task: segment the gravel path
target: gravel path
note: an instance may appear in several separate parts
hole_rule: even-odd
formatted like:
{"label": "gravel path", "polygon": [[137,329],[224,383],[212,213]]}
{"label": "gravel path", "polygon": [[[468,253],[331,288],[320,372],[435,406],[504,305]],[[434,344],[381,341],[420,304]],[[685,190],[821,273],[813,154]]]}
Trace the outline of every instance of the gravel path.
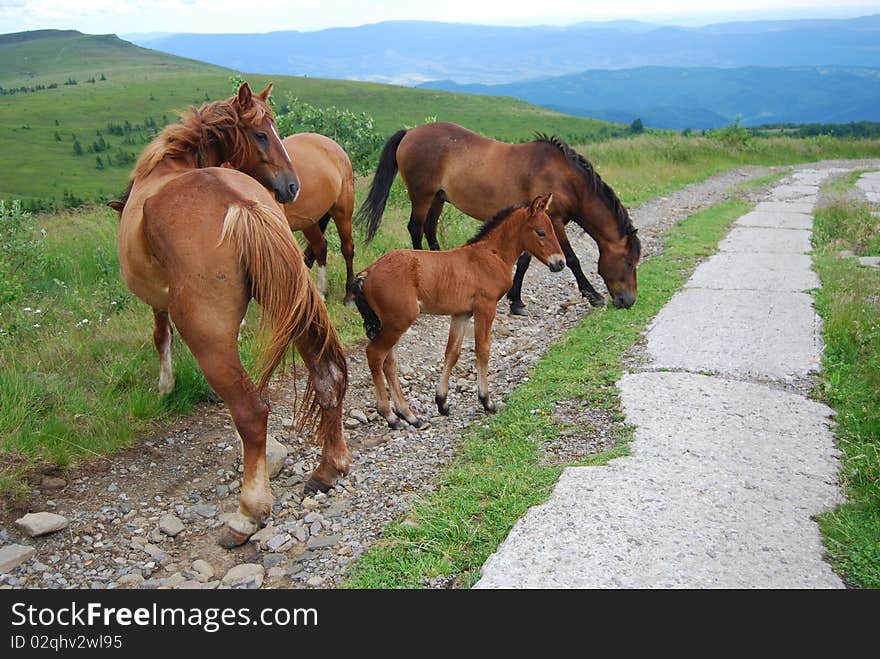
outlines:
{"label": "gravel path", "polygon": [[[274,403],[268,434],[281,443],[280,474],[272,481],[276,502],[269,525],[245,546],[227,552],[215,544],[225,515],[236,509],[240,480],[238,443],[223,405],[201,404],[195,414],[140,440],[135,447],[64,474],[35,475],[33,497],[26,510],[6,511],[0,522],[0,587],[97,588],[331,587],[344,579],[350,562],[374,543],[388,523],[403,517],[414,499],[434,487],[439,470],[452,459],[462,430],[485,417],[476,399],[472,341],[468,341],[450,384],[451,417],[437,417],[433,405],[433,390],[441,364],[448,326],[447,318],[422,317],[404,338],[399,348],[403,385],[415,409],[431,418],[429,429],[392,431],[376,417],[372,388],[361,345],[349,351],[351,380],[346,402],[346,432],[355,457],[350,475],[327,494],[302,500],[302,481],[316,463],[316,447],[292,435],[282,422],[289,417],[292,391],[288,377],[276,380],[270,393]],[[532,316],[526,319],[508,316],[502,300],[494,332],[489,381],[496,401],[525,378],[548,345],[590,312],[567,271],[556,276],[544,268],[532,267],[522,290]],[[750,167],[728,172],[632,209],[633,220],[640,230],[646,257],[659,249],[657,236],[672,224],[695,211],[728,198],[737,184],[770,173],[771,168]],[[558,412],[570,422],[596,425],[595,433],[545,447],[549,461],[566,462],[607,447],[607,411],[585,409],[575,401],[560,401]],[[32,539],[13,522],[26,511],[57,513],[68,521],[63,529]],[[595,271],[596,248],[589,238],[572,229],[573,243],[587,273]],[[445,587],[448,582],[425,585]]]}
{"label": "gravel path", "polygon": [[721,252],[703,264],[653,321],[642,348],[641,371],[627,374],[619,384],[627,422],[637,427],[630,456],[612,461],[608,466],[567,468],[547,503],[531,509],[484,565],[478,588],[535,587],[602,587],[841,588],[843,583],[826,562],[815,516],[843,501],[837,484],[838,456],[830,426],[830,409],[805,397],[822,356],[821,323],[805,290],[819,285],[809,260],[811,213],[822,180],[843,170],[836,163],[803,167],[774,187],[754,211],[742,217],[719,246]]}

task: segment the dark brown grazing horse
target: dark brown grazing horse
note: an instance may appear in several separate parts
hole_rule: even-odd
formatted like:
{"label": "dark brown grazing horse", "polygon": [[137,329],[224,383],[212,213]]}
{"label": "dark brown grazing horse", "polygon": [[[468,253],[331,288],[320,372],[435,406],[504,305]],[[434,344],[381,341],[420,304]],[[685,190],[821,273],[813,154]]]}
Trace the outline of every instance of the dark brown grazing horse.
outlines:
{"label": "dark brown grazing horse", "polygon": [[326,272],[327,246],[324,231],[332,216],[340,239],[341,249],[346,265],[346,284],[344,302],[349,305],[354,303],[351,288],[354,277],[353,267],[354,243],[352,236],[352,217],[354,209],[354,178],[351,162],[345,151],[332,139],[316,133],[301,133],[286,137],[281,141],[289,154],[296,159],[296,170],[301,183],[301,193],[295,201],[284,204],[284,213],[292,230],[302,231],[309,244],[305,254],[305,263],[310,269],[316,260],[318,264],[318,289],[322,296],[326,296],[327,288]]}
{"label": "dark brown grazing horse", "polygon": [[[154,340],[161,359],[160,393],[169,393],[174,384],[170,358],[171,320],[196,358],[208,382],[226,403],[242,442],[244,473],[238,513],[229,520],[222,544],[230,546],[244,542],[271,511],[273,500],[266,467],[266,428],[269,409],[262,394],[274,369],[282,363],[291,342],[298,348],[310,375],[300,408],[301,426],[311,426],[319,416],[316,438],[323,446],[322,459],[307,485],[310,490],[325,489],[349,469],[350,456],[342,434],[342,405],[347,383],[347,367],[343,349],[282,212],[266,188],[273,190],[278,203],[293,202],[300,183],[279,137],[267,100],[272,85],[256,96],[245,83],[232,98],[192,108],[181,123],[168,126],[148,145],[136,164],[124,202],[113,205],[121,212],[118,246],[122,274],[130,290],[153,308],[155,323]],[[259,362],[260,381],[256,387],[242,366],[237,345],[239,326],[252,297],[262,305],[263,342]]]}
{"label": "dark brown grazing horse", "polygon": [[[414,249],[421,249],[423,230],[433,251],[439,249],[436,233],[438,219],[447,200],[467,215],[486,222],[496,210],[548,190],[553,190],[554,200],[549,212],[558,239],[581,292],[594,305],[604,304],[603,298],[588,281],[563,229],[569,221],[576,221],[596,242],[600,252],[598,268],[616,307],[629,308],[637,299],[636,269],[640,259],[641,247],[628,213],[612,189],[603,181],[590,163],[559,138],[539,135],[537,141],[521,144],[508,144],[483,137],[455,124],[441,122],[398,131],[385,144],[369,194],[358,212],[358,220],[368,225],[368,240],[374,236],[380,224],[392,182],[399,168],[411,201],[411,216],[408,226]],[[513,285],[508,294],[512,314],[528,315],[521,298],[521,284],[531,256],[524,253],[518,261]]]}
{"label": "dark brown grazing horse", "polygon": [[[355,302],[363,318],[369,341],[366,352],[378,402],[377,409],[393,429],[404,427],[398,415],[418,429],[424,422],[412,412],[404,396],[397,374],[395,345],[421,313],[452,316],[443,372],[436,389],[435,401],[441,414],[448,414],[447,394],[450,374],[459,357],[465,325],[470,317],[474,319],[475,349],[478,377],[478,397],[486,411],[495,412],[495,405],[490,401],[487,377],[492,328],[498,301],[510,287],[513,264],[522,252],[528,251],[556,273],[564,268],[564,259],[547,212],[553,194],[503,210],[490,219],[466,245],[447,251],[396,250],[386,254],[357,276],[355,284]],[[391,390],[395,411],[391,409],[386,391],[386,379]]]}

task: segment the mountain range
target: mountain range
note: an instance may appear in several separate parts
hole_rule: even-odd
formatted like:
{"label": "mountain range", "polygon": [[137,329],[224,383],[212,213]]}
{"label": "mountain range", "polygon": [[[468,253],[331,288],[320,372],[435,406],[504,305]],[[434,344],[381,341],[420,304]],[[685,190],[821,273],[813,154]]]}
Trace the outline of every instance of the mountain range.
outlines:
{"label": "mountain range", "polygon": [[664,26],[630,21],[583,23],[561,27],[504,27],[413,21],[392,21],[350,28],[336,28],[310,32],[285,31],[256,34],[132,34],[122,36],[138,45],[243,71],[411,84],[435,80],[451,80],[457,83],[505,83],[541,77],[565,75],[592,69],[626,69],[648,66],[679,67],[738,67],[847,66],[880,67],[880,15],[846,19],[734,22],[695,27]]}

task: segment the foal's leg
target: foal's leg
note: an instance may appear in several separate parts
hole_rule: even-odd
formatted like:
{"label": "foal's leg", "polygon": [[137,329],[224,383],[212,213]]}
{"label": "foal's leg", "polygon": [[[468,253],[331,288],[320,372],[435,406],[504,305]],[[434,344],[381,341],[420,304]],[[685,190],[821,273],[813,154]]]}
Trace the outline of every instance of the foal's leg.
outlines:
{"label": "foal's leg", "polygon": [[459,358],[465,329],[469,316],[465,315],[451,316],[449,334],[445,354],[444,369],[435,391],[435,401],[441,415],[449,415],[450,409],[447,400],[449,379],[452,371]]}
{"label": "foal's leg", "polygon": [[441,193],[437,193],[434,198],[427,213],[425,224],[425,233],[430,250],[439,251],[440,247],[437,238],[437,232],[438,222],[444,206],[444,200]]}
{"label": "foal's leg", "polygon": [[295,344],[310,374],[320,412],[320,417],[317,430],[317,438],[322,446],[321,462],[312,474],[305,486],[305,493],[325,492],[333,485],[339,476],[347,474],[351,460],[351,456],[342,433],[342,422],[343,402],[347,385],[345,364],[334,360],[333,356],[327,351],[319,355],[323,339],[312,326],[304,337]]}
{"label": "foal's leg", "polygon": [[521,296],[522,285],[526,271],[532,258],[529,252],[523,252],[518,259],[516,263],[516,268],[512,286],[507,294],[511,315],[529,316],[529,314],[522,301]]}
{"label": "foal's leg", "polygon": [[238,327],[246,309],[246,297],[238,309],[204,308],[195,302],[199,291],[190,291],[178,298],[186,303],[176,304],[173,299],[170,308],[171,316],[182,337],[196,358],[209,384],[220,396],[226,404],[242,442],[243,458],[243,480],[238,513],[227,522],[227,535],[220,541],[224,546],[231,547],[245,542],[256,530],[260,522],[270,514],[273,501],[266,465],[266,429],[269,408],[241,365],[237,344]]}
{"label": "foal's leg", "polygon": [[171,346],[173,338],[173,330],[170,323],[168,311],[153,309],[154,319],[154,343],[160,357],[160,373],[158,383],[158,390],[161,395],[167,395],[173,390],[175,382],[171,359]]}
{"label": "foal's leg", "polygon": [[355,250],[352,231],[353,196],[350,202],[338,202],[331,210],[340,240],[341,251],[346,265],[346,283],[344,304],[348,306],[354,306],[354,296],[353,287],[354,279],[353,260]]}
{"label": "foal's leg", "polygon": [[566,264],[576,278],[579,290],[583,297],[587,297],[589,302],[593,306],[605,306],[604,297],[590,284],[581,267],[580,262],[571,245],[569,240],[563,223],[555,219],[553,222],[554,231],[561,246],[566,259]]}
{"label": "foal's leg", "polygon": [[369,342],[366,348],[367,357],[377,398],[377,410],[386,420],[392,429],[402,429],[404,425],[391,409],[385,384],[384,367],[386,358],[406,329],[401,330],[395,327],[391,327],[384,321],[380,333]]}
{"label": "foal's leg", "polygon": [[[327,256],[327,243],[322,231],[318,224],[312,224],[303,230],[304,235],[308,241],[309,245],[309,250],[313,255],[318,264],[318,269],[317,282],[316,286],[322,298],[325,299],[327,290],[326,264]],[[307,261],[307,266],[311,266]]]}
{"label": "foal's leg", "polygon": [[490,302],[482,305],[474,311],[475,348],[478,380],[478,398],[487,412],[494,413],[497,409],[490,399],[488,383],[488,366],[491,343],[491,330],[496,311],[496,305]]}
{"label": "foal's leg", "polygon": [[416,428],[420,428],[424,426],[425,422],[413,413],[407,401],[399,380],[397,369],[395,349],[393,347],[388,353],[385,359],[383,370],[387,381],[391,390],[391,395],[396,413],[407,421],[411,425]]}

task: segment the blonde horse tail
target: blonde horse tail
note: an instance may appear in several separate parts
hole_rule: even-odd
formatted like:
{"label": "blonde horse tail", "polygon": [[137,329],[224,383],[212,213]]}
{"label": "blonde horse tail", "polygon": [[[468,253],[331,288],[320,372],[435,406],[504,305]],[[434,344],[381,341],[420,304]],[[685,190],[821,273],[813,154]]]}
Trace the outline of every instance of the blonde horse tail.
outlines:
{"label": "blonde horse tail", "polygon": [[[250,278],[251,294],[262,305],[260,354],[258,360],[258,388],[262,393],[276,368],[284,364],[290,343],[307,342],[316,362],[326,355],[340,370],[343,375],[348,374],[345,352],[324,304],[304,264],[302,253],[286,221],[279,211],[255,202],[239,202],[230,206],[224,219],[220,242],[228,240],[240,248],[242,262]],[[297,408],[297,427],[301,430],[314,427],[320,411],[313,382],[310,375],[301,403]]]}

